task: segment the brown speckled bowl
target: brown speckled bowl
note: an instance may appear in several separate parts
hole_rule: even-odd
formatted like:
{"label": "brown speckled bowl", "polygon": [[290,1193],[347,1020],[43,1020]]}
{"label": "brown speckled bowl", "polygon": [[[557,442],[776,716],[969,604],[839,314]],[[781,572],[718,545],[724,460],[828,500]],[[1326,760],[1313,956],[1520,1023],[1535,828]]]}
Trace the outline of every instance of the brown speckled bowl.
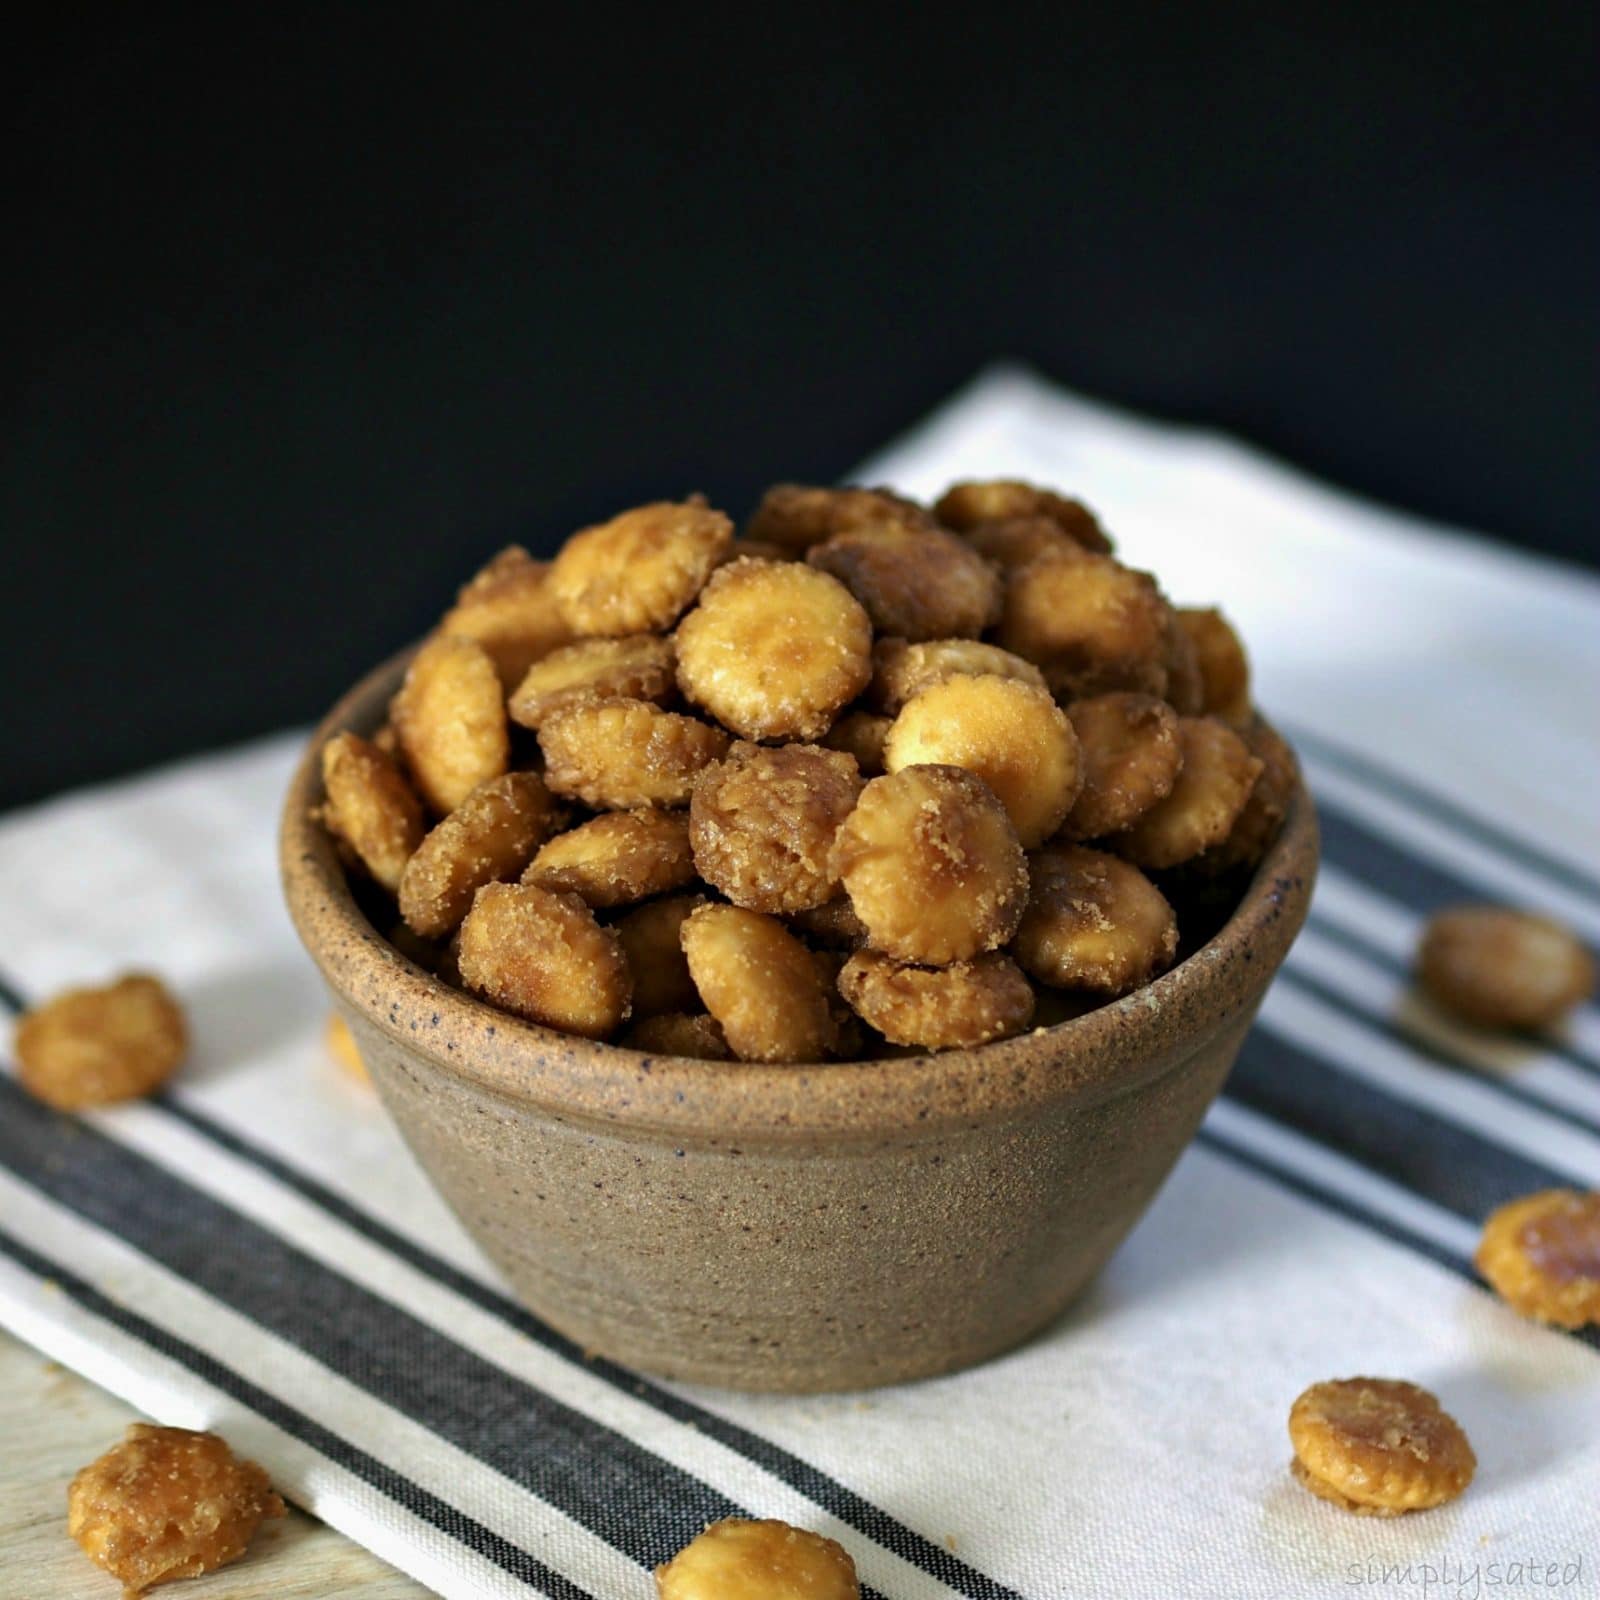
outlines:
{"label": "brown speckled bowl", "polygon": [[334,848],[308,814],[321,795],[316,750],[337,729],[374,730],[399,679],[403,657],[367,677],[327,716],[288,791],[282,826],[282,868],[290,914],[354,1033],[384,1100],[425,1171],[528,1307],[583,1346],[650,1372],[737,1388],[806,1391],[858,1388],[948,1371],[992,1357],[1043,1327],[1073,1299],[1139,1219],[1218,1092],[1261,999],[1305,917],[1318,855],[1316,816],[1304,792],[1233,916],[1209,943],[1151,986],[1080,1019],[970,1051],[863,1063],[785,1066],[710,1063],[640,1054],[527,1024],[444,985],[401,955],[370,925],[353,899]]}

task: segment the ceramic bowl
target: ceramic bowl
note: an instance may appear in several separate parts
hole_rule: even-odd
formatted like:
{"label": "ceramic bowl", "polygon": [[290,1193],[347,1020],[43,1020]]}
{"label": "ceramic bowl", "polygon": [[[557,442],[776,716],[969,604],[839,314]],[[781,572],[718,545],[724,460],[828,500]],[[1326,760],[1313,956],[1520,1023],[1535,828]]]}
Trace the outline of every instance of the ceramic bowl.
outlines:
{"label": "ceramic bowl", "polygon": [[384,1102],[425,1171],[522,1302],[582,1347],[655,1374],[742,1389],[813,1391],[864,1388],[950,1371],[991,1357],[1044,1328],[1083,1288],[1140,1218],[1219,1091],[1264,993],[1305,917],[1319,852],[1315,814],[1304,791],[1232,915],[1211,940],[1150,986],[1077,1019],[976,1049],[866,1062],[811,1065],[726,1064],[648,1055],[563,1034],[514,1018],[440,982],[390,945],[357,906],[335,848],[309,814],[322,795],[316,751],[335,730],[374,731],[400,678],[403,656],[365,678],[324,720],[288,790],[280,835],[285,893],[296,927],[353,1032]]}

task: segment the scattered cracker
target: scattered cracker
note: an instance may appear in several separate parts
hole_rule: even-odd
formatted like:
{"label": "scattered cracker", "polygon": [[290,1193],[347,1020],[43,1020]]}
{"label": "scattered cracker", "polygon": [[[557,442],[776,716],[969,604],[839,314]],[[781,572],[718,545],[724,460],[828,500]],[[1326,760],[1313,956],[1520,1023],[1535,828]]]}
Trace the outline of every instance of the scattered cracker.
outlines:
{"label": "scattered cracker", "polygon": [[655,1569],[658,1600],[803,1600],[858,1600],[860,1591],[853,1560],[837,1542],[780,1521],[731,1517],[715,1522],[668,1562]]}
{"label": "scattered cracker", "polygon": [[153,1586],[209,1573],[242,1557],[263,1520],[285,1516],[285,1506],[259,1465],[238,1457],[216,1434],[140,1423],[129,1425],[124,1440],[77,1473],[68,1490],[68,1531],[92,1561],[124,1585],[124,1595],[133,1600]]}
{"label": "scattered cracker", "polygon": [[13,1041],[20,1083],[31,1095],[60,1110],[79,1110],[150,1095],[172,1075],[188,1050],[188,1029],[181,1006],[157,977],[130,973],[105,986],[68,989],[22,1014]]}
{"label": "scattered cracker", "polygon": [[1596,992],[1595,958],[1566,927],[1549,917],[1493,905],[1457,906],[1434,914],[1426,926],[1418,950],[1416,969],[1422,987],[1440,1006],[1474,1025],[1498,1029],[1534,1030],[1552,1025]]}
{"label": "scattered cracker", "polygon": [[1289,1431],[1295,1454],[1295,1476],[1314,1493],[1347,1510],[1372,1515],[1391,1516],[1434,1508],[1458,1497],[1472,1481],[1477,1461],[1464,1432],[1429,1391],[1402,1380],[1361,1377],[1315,1383],[1296,1399],[1289,1415]]}
{"label": "scattered cracker", "polygon": [[1495,1209],[1486,1222],[1475,1257],[1475,1263],[1499,1296],[1524,1316],[1571,1330],[1600,1322],[1600,1192],[1553,1188],[1520,1198]]}

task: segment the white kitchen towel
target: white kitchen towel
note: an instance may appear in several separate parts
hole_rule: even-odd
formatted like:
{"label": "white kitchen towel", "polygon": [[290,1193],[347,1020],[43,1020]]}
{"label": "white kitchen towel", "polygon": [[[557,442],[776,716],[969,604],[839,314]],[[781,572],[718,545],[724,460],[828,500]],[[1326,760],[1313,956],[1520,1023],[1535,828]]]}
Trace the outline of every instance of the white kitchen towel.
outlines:
{"label": "white kitchen towel", "polygon": [[[899,1597],[1317,1597],[1359,1592],[1470,1597],[1500,1588],[1600,1593],[1600,1340],[1532,1326],[1484,1292],[1469,1262],[1479,1222],[1500,1201],[1548,1185],[1600,1186],[1600,1013],[1587,1008],[1559,1038],[1513,1045],[1448,1027],[1409,998],[1405,969],[1421,919],[1440,903],[1487,897],[1550,910],[1599,943],[1600,586],[1593,577],[1352,501],[1218,436],[1134,421],[1007,368],[987,374],[859,475],[927,494],[956,476],[1013,474],[1062,486],[1097,506],[1131,562],[1155,569],[1182,603],[1223,602],[1253,648],[1260,700],[1298,741],[1325,820],[1326,862],[1309,924],[1198,1141],[1110,1267],[1070,1313],[1028,1346],[970,1373],[856,1396],[749,1397],[645,1379],[586,1355],[518,1308],[419,1174],[370,1093],[329,1063],[320,1037],[328,1003],[279,906],[274,817],[300,734],[208,757],[0,819],[0,954],[12,1005],[134,965],[164,974],[191,1008],[194,1056],[166,1094],[80,1119],[46,1113],[0,1074],[0,1322],[164,1422],[214,1428],[265,1464],[284,1493],[447,1596],[647,1597],[650,1568],[719,1513],[774,1515],[828,1532],[851,1549],[871,1594]],[[1311,1497],[1288,1476],[1287,1407],[1309,1381],[1361,1373],[1409,1377],[1437,1391],[1477,1447],[1479,1479],[1454,1506],[1397,1522],[1352,1518]],[[3,1571],[0,1591],[32,1597],[27,1574]]]}

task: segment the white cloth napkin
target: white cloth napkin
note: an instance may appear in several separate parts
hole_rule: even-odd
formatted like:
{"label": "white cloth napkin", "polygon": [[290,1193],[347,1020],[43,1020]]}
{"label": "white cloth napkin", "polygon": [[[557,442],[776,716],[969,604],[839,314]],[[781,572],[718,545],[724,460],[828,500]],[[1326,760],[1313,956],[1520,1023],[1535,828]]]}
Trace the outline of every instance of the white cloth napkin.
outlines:
{"label": "white cloth napkin", "polygon": [[[1204,1131],[1135,1233],[1077,1308],[1027,1347],[968,1374],[850,1397],[749,1397],[649,1381],[588,1360],[519,1310],[414,1167],[371,1094],[328,1061],[320,1038],[328,1003],[279,906],[274,816],[301,735],[285,735],[0,819],[0,967],[20,1001],[137,965],[168,977],[193,1013],[194,1057],[165,1096],[75,1120],[42,1112],[0,1075],[0,1323],[162,1421],[215,1428],[267,1467],[283,1492],[446,1596],[648,1596],[648,1570],[712,1516],[734,1508],[817,1527],[849,1547],[871,1592],[895,1597],[1326,1597],[1358,1590],[1439,1597],[1536,1587],[1575,1597],[1600,1590],[1600,1342],[1531,1326],[1475,1285],[1469,1260],[1481,1216],[1501,1199],[1552,1183],[1600,1186],[1600,1016],[1591,1008],[1548,1045],[1504,1045],[1443,1027],[1408,1000],[1404,972],[1420,917],[1447,899],[1491,897],[1551,910],[1599,943],[1600,585],[1591,576],[1384,512],[1312,483],[1224,438],[1136,421],[1007,369],[990,372],[859,474],[925,493],[960,475],[1016,474],[1063,486],[1098,507],[1130,562],[1155,569],[1182,603],[1223,602],[1252,646],[1260,699],[1299,740],[1327,822],[1327,861],[1310,924]],[[1309,1381],[1355,1373],[1406,1377],[1431,1387],[1470,1432],[1479,1479],[1454,1506],[1395,1522],[1348,1517],[1290,1481],[1285,1414]]]}

